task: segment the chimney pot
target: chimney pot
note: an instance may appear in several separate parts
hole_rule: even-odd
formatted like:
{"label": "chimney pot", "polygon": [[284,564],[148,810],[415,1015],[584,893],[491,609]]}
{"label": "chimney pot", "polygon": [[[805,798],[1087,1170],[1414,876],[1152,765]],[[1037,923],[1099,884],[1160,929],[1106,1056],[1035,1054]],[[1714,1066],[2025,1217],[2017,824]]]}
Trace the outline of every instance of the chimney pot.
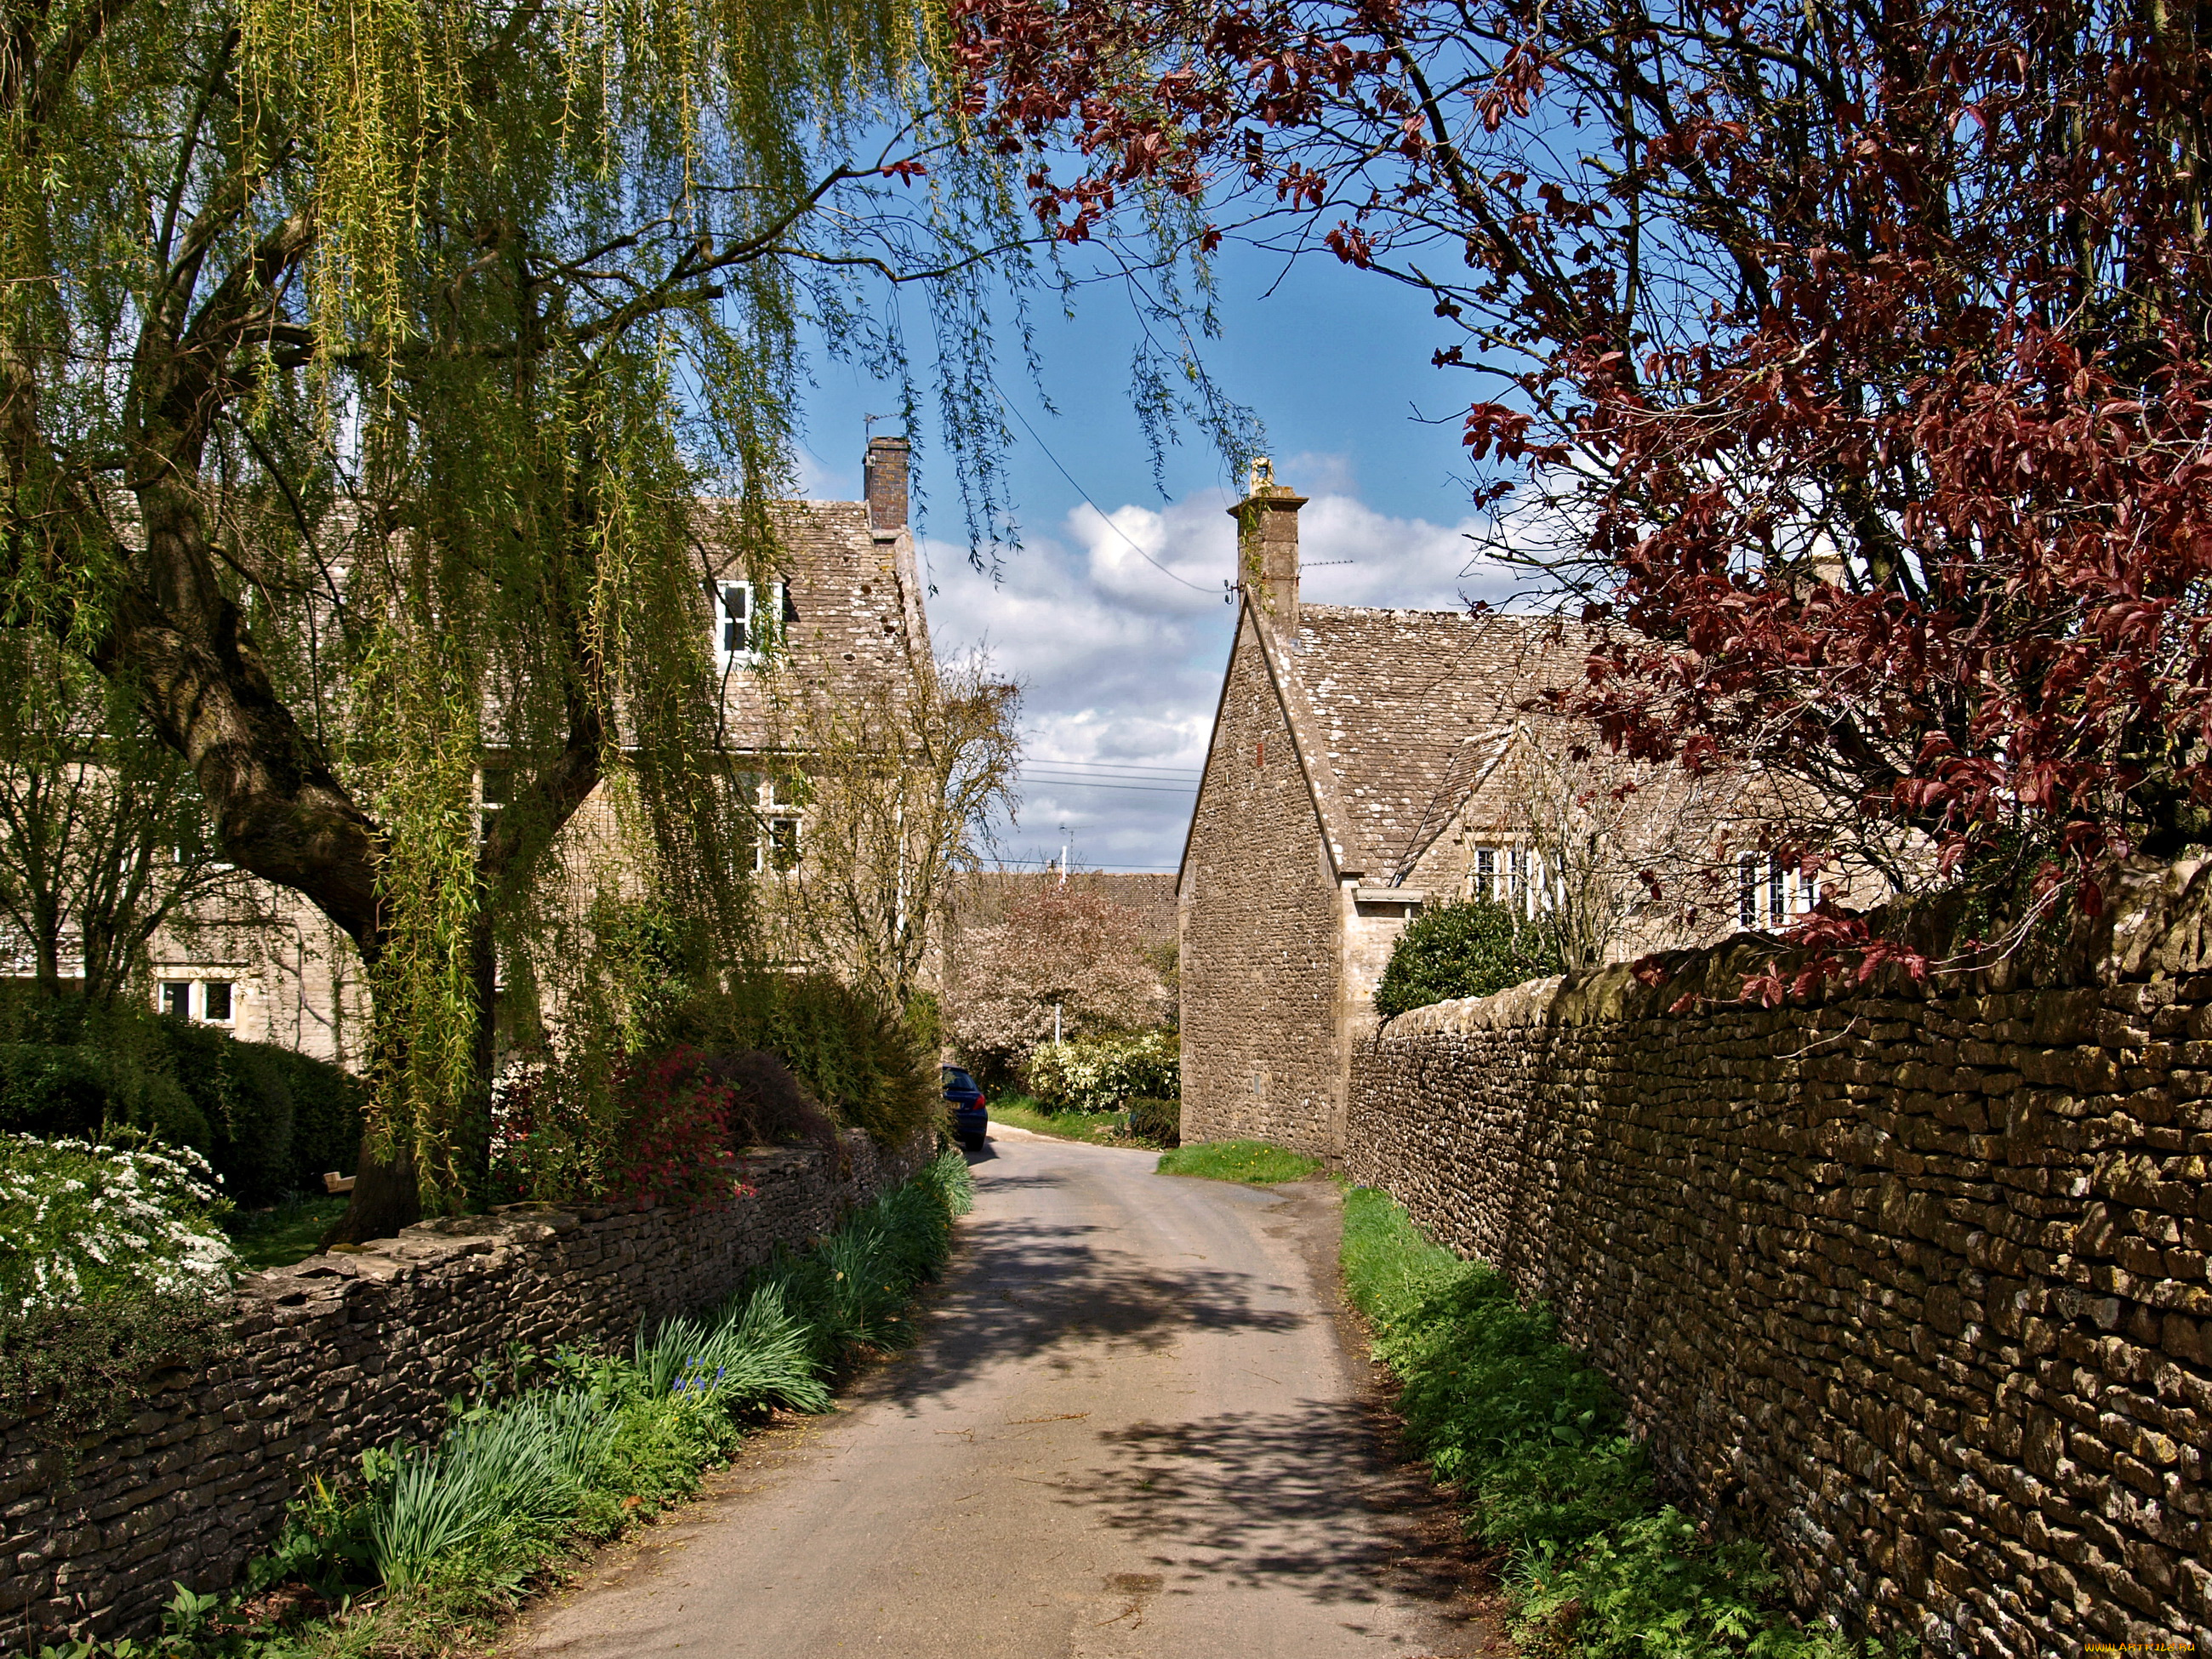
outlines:
{"label": "chimney pot", "polygon": [[864,461],[864,489],[872,533],[880,537],[892,537],[908,527],[909,442],[903,436],[885,435],[869,439]]}
{"label": "chimney pot", "polygon": [[1240,576],[1246,596],[1258,614],[1285,639],[1295,639],[1299,623],[1299,551],[1297,512],[1308,500],[1273,481],[1272,464],[1267,458],[1255,458],[1252,466],[1250,489],[1246,499],[1228,511],[1238,522]]}

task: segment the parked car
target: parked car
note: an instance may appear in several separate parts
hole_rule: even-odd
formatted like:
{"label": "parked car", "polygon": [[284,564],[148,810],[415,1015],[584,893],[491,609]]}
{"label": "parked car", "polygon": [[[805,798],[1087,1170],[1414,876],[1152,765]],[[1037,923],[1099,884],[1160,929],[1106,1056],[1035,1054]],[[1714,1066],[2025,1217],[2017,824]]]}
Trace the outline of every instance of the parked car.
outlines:
{"label": "parked car", "polygon": [[985,1093],[967,1072],[954,1066],[941,1066],[944,1081],[944,1097],[951,1107],[955,1133],[962,1146],[969,1152],[980,1152],[985,1145],[988,1121]]}

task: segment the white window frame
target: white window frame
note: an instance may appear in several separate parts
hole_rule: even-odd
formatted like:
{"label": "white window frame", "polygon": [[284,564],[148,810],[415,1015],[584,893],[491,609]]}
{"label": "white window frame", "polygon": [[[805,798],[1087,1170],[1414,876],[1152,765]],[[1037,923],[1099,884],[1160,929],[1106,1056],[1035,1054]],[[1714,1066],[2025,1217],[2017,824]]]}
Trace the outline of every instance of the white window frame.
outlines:
{"label": "white window frame", "polygon": [[[489,840],[501,814],[512,803],[514,775],[512,766],[484,766],[478,769],[477,785],[480,836],[484,841]],[[500,780],[495,795],[494,781]]]}
{"label": "white window frame", "polygon": [[[230,1028],[237,1025],[240,1003],[245,990],[243,982],[234,978],[210,979],[162,976],[156,981],[156,1009],[163,1018],[180,1018],[191,1022]],[[228,1011],[219,1018],[208,1012],[209,991],[218,985],[227,989]],[[182,1014],[171,1007],[170,992],[182,991]]]}
{"label": "white window frame", "polygon": [[[715,580],[713,587],[712,637],[717,665],[722,667],[758,661],[775,638],[783,619],[787,584],[778,580],[757,585],[748,580]],[[731,615],[730,602],[732,594],[743,594],[744,614],[741,618]],[[738,629],[738,641],[732,643],[732,628]],[[766,602],[766,621],[763,621],[763,598]]]}
{"label": "white window frame", "polygon": [[1737,855],[1738,927],[1744,930],[1763,928],[1778,933],[1786,929],[1796,916],[1811,912],[1820,902],[1820,877],[1801,865],[1793,872],[1779,856],[1745,852]]}
{"label": "white window frame", "polygon": [[[802,818],[795,813],[780,812],[763,818],[763,834],[758,843],[759,867],[785,872],[797,866],[803,856],[804,833]],[[788,862],[779,862],[779,832],[787,829]]]}

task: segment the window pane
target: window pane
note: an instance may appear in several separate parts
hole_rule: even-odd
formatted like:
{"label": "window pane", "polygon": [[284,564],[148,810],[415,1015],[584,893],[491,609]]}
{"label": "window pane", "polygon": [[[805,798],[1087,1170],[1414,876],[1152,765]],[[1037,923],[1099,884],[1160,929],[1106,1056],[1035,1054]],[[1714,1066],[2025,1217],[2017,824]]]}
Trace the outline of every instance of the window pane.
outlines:
{"label": "window pane", "polygon": [[1746,928],[1754,927],[1758,922],[1759,883],[1758,862],[1754,855],[1747,854],[1739,857],[1739,925]]}
{"label": "window pane", "polygon": [[799,860],[799,823],[795,819],[779,818],[769,821],[769,857],[776,870],[788,870],[794,866]]}
{"label": "window pane", "polygon": [[207,981],[203,986],[204,1018],[210,1021],[229,1021],[232,1018],[232,981]]}
{"label": "window pane", "polygon": [[161,1007],[166,1015],[180,1019],[189,1018],[191,982],[169,981],[162,982],[161,988]]}
{"label": "window pane", "polygon": [[720,591],[724,618],[721,629],[721,650],[726,656],[749,649],[751,642],[749,623],[750,592],[749,585],[744,583],[726,583],[721,585]]}
{"label": "window pane", "polygon": [[1788,919],[1788,908],[1784,868],[1780,860],[1777,857],[1771,863],[1769,882],[1769,910],[1771,925],[1778,928],[1786,926]]}

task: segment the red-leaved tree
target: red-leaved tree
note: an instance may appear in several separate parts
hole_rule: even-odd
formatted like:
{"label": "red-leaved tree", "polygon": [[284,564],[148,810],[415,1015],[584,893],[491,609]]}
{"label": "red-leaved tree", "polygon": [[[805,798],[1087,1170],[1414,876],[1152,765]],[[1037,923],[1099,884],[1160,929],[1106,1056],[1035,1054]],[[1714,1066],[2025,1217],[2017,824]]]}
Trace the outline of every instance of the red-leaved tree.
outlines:
{"label": "red-leaved tree", "polygon": [[[1778,852],[1853,849],[1899,881],[2072,884],[2094,911],[2106,860],[2212,838],[2212,6],[2187,3],[1644,3],[1644,0],[1292,0],[1275,5],[1132,0],[960,0],[955,9],[975,118],[1006,151],[1027,153],[1035,210],[1067,238],[1103,234],[1148,190],[1209,196],[1217,227],[1289,249],[1314,248],[1425,291],[1453,334],[1436,360],[1477,376],[1465,429],[1504,545],[1592,613],[1618,619],[1579,704],[1635,757],[1770,773],[1791,805],[1766,832]],[[1831,945],[1863,943],[1854,927],[1822,916],[1807,927]]]}

